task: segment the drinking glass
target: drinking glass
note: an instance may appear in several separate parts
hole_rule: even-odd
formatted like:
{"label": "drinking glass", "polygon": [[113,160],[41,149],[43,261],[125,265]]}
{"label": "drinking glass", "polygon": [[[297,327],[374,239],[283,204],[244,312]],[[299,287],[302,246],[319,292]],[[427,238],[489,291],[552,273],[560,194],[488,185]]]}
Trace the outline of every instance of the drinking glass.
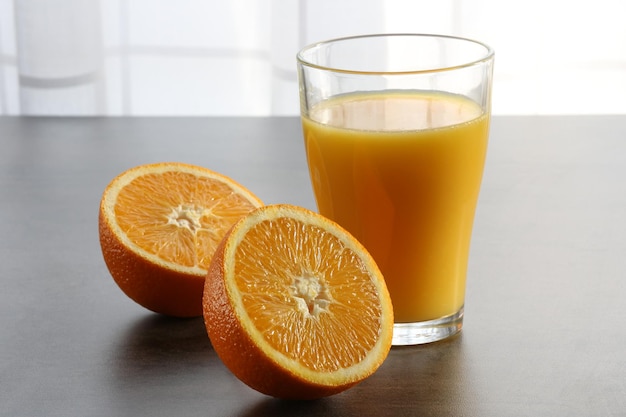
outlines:
{"label": "drinking glass", "polygon": [[392,300],[395,318],[393,345],[408,345],[432,342],[454,335],[462,329],[465,298],[466,275],[472,230],[488,143],[494,51],[479,41],[450,36],[419,34],[376,34],[329,40],[305,47],[297,55],[302,127],[310,176],[319,212],[343,226],[368,249],[384,275]]}

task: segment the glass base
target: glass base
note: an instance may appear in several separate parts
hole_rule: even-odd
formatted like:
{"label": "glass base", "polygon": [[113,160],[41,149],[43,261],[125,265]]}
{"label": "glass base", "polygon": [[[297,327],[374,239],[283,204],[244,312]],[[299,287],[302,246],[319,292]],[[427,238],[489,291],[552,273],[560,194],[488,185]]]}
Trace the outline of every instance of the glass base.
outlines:
{"label": "glass base", "polygon": [[423,322],[403,323],[395,323],[393,333],[392,346],[401,346],[423,344],[439,341],[452,336],[461,331],[463,321],[464,309],[462,306],[459,311],[454,314],[438,319]]}

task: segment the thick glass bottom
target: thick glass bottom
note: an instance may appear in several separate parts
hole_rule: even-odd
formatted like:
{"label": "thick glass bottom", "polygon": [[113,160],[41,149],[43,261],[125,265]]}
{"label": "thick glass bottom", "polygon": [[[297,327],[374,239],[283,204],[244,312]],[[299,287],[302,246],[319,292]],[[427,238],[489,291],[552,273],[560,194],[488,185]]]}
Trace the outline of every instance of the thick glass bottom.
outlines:
{"label": "thick glass bottom", "polygon": [[392,346],[401,346],[423,344],[439,341],[448,338],[461,331],[463,321],[464,309],[462,306],[456,313],[442,318],[422,322],[404,323],[395,323],[393,333]]}

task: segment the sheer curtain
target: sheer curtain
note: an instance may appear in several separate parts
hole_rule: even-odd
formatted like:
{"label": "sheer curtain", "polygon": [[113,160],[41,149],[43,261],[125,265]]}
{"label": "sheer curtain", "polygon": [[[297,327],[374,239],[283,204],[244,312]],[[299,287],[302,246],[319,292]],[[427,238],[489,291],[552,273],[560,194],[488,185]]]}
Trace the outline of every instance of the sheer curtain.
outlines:
{"label": "sheer curtain", "polygon": [[626,1],[610,0],[572,2],[528,0],[514,3],[495,0],[243,0],[216,1],[191,0],[0,0],[0,115],[28,115],[298,115],[298,95],[294,54],[305,44],[329,38],[364,33],[387,32],[425,32],[450,34],[480,39],[496,48],[493,112],[497,114],[626,113],[626,24]]}

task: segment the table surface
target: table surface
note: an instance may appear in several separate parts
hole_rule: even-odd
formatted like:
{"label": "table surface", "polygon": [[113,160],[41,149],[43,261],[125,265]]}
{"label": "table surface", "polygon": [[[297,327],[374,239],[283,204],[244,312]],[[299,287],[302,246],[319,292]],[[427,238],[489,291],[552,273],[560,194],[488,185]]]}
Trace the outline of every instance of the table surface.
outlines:
{"label": "table surface", "polygon": [[173,160],[203,165],[235,178],[269,203],[290,203],[314,209],[298,118],[0,118],[0,415],[5,416],[362,416],[613,416],[626,414],[626,116],[519,116],[493,118],[488,159],[476,218],[468,276],[465,325],[460,335],[444,342],[415,347],[393,348],[387,360],[372,377],[342,394],[311,402],[286,402],[264,396],[243,385],[224,367],[211,347],[201,318],[182,320],[156,315],[135,304],[118,289],[105,267],[98,242],[97,215],[100,196],[108,182],[121,171],[142,163]]}

